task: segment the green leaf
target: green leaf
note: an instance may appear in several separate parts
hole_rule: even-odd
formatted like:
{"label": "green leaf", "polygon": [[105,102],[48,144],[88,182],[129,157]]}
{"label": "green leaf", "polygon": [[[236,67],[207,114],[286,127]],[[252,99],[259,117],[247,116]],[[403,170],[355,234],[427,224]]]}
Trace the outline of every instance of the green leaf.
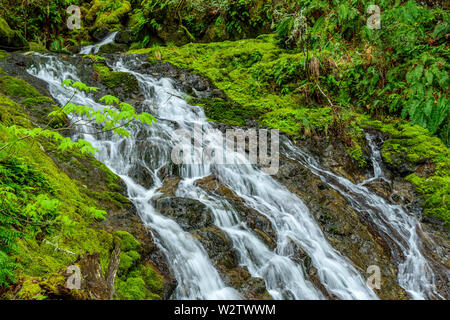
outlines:
{"label": "green leaf", "polygon": [[118,105],[119,103],[119,99],[117,97],[110,95],[106,95],[99,99],[100,102],[105,104],[106,105],[114,105],[114,104]]}

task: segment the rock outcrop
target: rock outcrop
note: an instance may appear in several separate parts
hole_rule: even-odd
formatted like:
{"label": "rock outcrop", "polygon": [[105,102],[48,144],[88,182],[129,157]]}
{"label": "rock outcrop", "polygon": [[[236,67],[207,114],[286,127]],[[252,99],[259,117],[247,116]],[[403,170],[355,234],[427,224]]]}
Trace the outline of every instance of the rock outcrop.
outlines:
{"label": "rock outcrop", "polygon": [[25,38],[18,32],[11,29],[5,20],[0,16],[0,49],[8,51],[26,50],[29,49],[29,45]]}

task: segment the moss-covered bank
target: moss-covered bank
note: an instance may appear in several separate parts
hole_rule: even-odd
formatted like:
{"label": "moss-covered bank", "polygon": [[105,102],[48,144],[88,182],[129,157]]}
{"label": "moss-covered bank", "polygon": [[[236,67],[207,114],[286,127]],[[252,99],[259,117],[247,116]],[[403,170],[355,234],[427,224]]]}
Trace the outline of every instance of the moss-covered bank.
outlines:
{"label": "moss-covered bank", "polygon": [[[121,194],[122,184],[119,178],[91,156],[83,154],[77,150],[61,152],[51,141],[41,139],[27,139],[1,155],[0,162],[0,193],[16,195],[1,202],[2,209],[12,208],[17,212],[29,213],[30,207],[35,209],[38,216],[28,215],[34,222],[24,223],[12,220],[5,227],[15,235],[6,249],[12,273],[5,279],[12,284],[9,290],[3,288],[0,293],[6,297],[15,299],[78,298],[89,298],[86,292],[71,291],[68,296],[63,274],[67,267],[84,255],[98,253],[102,268],[105,272],[117,240],[122,251],[118,277],[116,281],[117,296],[126,299],[161,299],[166,280],[147,258],[148,250],[143,255],[144,245],[135,238],[140,235],[138,229],[128,228],[122,229],[113,219],[118,214],[126,218],[130,224],[139,219],[134,214],[133,205]],[[10,76],[0,76],[0,145],[10,139],[7,126],[13,125],[31,128],[45,122],[45,117],[37,106],[48,105],[54,105],[52,99],[41,95],[35,88],[24,81]],[[145,232],[141,238],[147,237]]]}

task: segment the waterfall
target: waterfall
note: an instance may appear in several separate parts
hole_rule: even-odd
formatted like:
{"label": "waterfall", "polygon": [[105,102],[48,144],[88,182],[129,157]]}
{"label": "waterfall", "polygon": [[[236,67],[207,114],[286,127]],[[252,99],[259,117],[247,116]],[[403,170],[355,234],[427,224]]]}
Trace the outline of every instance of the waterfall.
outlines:
{"label": "waterfall", "polygon": [[[342,299],[376,299],[377,297],[351,263],[332,248],[302,201],[268,175],[251,165],[205,165],[183,165],[180,171],[183,179],[178,188],[176,195],[199,200],[212,210],[216,224],[230,237],[236,250],[239,254],[240,264],[247,267],[252,276],[263,278],[270,294],[276,299],[323,299],[323,295],[305,276],[302,266],[292,260],[292,241],[305,251],[311,258],[322,284],[331,293]],[[158,176],[158,171],[171,161],[170,156],[173,145],[171,138],[176,128],[192,129],[194,125],[201,125],[203,131],[211,128],[201,107],[188,105],[181,97],[182,93],[176,90],[169,79],[156,80],[151,76],[131,71],[124,62],[120,61],[111,66],[114,70],[128,72],[136,76],[142,92],[145,96],[145,111],[152,113],[159,120],[153,126],[136,128],[132,138],[127,139],[109,135],[86,135],[82,137],[100,150],[96,157],[122,178],[128,188],[128,196],[136,206],[142,221],[154,231],[159,246],[164,253],[178,283],[174,298],[183,299],[235,299],[241,297],[237,291],[226,286],[206,254],[199,241],[186,232],[173,220],[163,216],[155,208],[152,200],[159,195],[156,190],[164,184]],[[265,216],[270,220],[277,235],[278,242],[275,250],[269,249],[238,217],[224,199],[206,197],[205,192],[194,185],[195,181],[212,173],[216,174],[219,180],[230,188],[250,206]],[[29,69],[29,73],[46,81],[53,97],[60,103],[65,103],[70,93],[59,85],[66,78],[78,79],[76,67],[54,56],[39,56],[38,61]],[[154,185],[149,189],[137,184],[130,176],[137,166],[145,166],[151,173]],[[103,107],[84,94],[78,94],[72,102],[99,108]],[[144,161],[142,154],[148,151],[152,156],[152,161]],[[132,55],[126,63],[139,63]],[[221,144],[214,148],[223,148]]]}
{"label": "waterfall", "polygon": [[[101,151],[97,155],[99,160],[104,162],[110,169],[121,177],[128,187],[129,198],[135,204],[143,222],[158,233],[156,238],[161,249],[166,256],[171,268],[178,283],[175,294],[175,298],[180,299],[239,299],[240,295],[237,291],[226,286],[209,260],[207,254],[197,240],[188,233],[183,231],[178,224],[155,211],[150,200],[158,187],[162,185],[156,174],[154,176],[156,183],[149,191],[135,183],[127,174],[140,159],[138,150],[133,147],[137,144],[135,139],[124,139],[116,136],[109,140],[106,136],[102,136],[100,140],[90,134],[84,137]],[[42,61],[37,63],[29,69],[29,73],[47,82],[51,94],[55,100],[62,104],[68,101],[68,90],[61,87],[61,82],[68,77],[79,81],[76,68],[56,57],[48,56],[41,56]],[[149,140],[165,139],[164,135],[170,125],[159,120],[150,130],[149,134],[154,133],[154,137],[149,136]],[[96,109],[105,107],[97,103],[90,97],[83,94],[77,94],[71,102],[90,106]],[[170,146],[162,146],[161,154]],[[167,81],[159,84],[160,88],[164,88]]]}
{"label": "waterfall", "polygon": [[101,46],[114,42],[116,36],[118,32],[116,31],[117,32],[113,32],[100,42],[96,44],[85,46],[81,49],[79,53],[82,54],[97,54]]}
{"label": "waterfall", "polygon": [[362,186],[375,180],[380,179],[386,182],[388,182],[388,181],[384,175],[383,170],[383,164],[382,160],[381,153],[375,142],[375,136],[371,135],[370,133],[366,133],[365,136],[371,151],[371,161],[373,169],[373,176],[368,179],[365,180],[360,183],[359,186]]}
{"label": "waterfall", "polygon": [[[384,178],[382,171],[382,162],[380,152],[376,147],[372,136],[368,134],[367,138],[372,151],[372,162],[375,176],[357,185],[348,180],[320,167],[317,161],[285,139],[282,147],[289,158],[300,162],[307,167],[322,180],[341,194],[362,214],[366,215],[377,230],[389,244],[392,254],[398,265],[398,284],[405,289],[411,299],[425,299],[442,298],[436,290],[434,273],[429,263],[421,252],[421,240],[419,236],[421,225],[413,214],[406,211],[399,205],[391,204],[364,186],[364,184],[371,181],[375,178]],[[450,278],[447,272],[447,278]]]}

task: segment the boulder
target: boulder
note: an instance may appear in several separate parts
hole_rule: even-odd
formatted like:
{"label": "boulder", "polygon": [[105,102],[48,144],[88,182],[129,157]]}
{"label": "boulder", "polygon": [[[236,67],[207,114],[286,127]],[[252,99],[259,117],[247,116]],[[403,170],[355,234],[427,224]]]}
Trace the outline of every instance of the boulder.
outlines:
{"label": "boulder", "polygon": [[29,49],[29,45],[25,38],[17,31],[12,30],[4,19],[0,16],[0,48],[8,51],[27,50]]}
{"label": "boulder", "polygon": [[246,205],[242,199],[236,195],[233,191],[223,184],[219,182],[216,176],[212,175],[196,181],[195,184],[210,193],[224,197],[237,212],[241,220],[246,223],[247,226],[254,231],[256,236],[266,244],[269,248],[274,249],[276,246],[277,240],[277,236],[269,219],[258,211]]}
{"label": "boulder", "polygon": [[123,30],[118,32],[115,38],[115,42],[121,44],[125,44],[129,45],[135,41],[135,37],[132,31],[130,30]]}
{"label": "boulder", "polygon": [[110,32],[107,28],[97,28],[92,32],[92,36],[94,40],[98,42],[102,40],[108,36]]}
{"label": "boulder", "polygon": [[121,52],[124,52],[128,50],[128,46],[126,44],[114,43],[109,43],[100,47],[98,54],[109,54]]}
{"label": "boulder", "polygon": [[155,206],[162,214],[173,218],[180,226],[183,230],[188,231],[210,226],[213,220],[211,211],[204,204],[197,200],[187,198],[168,196],[160,198],[155,201]]}

